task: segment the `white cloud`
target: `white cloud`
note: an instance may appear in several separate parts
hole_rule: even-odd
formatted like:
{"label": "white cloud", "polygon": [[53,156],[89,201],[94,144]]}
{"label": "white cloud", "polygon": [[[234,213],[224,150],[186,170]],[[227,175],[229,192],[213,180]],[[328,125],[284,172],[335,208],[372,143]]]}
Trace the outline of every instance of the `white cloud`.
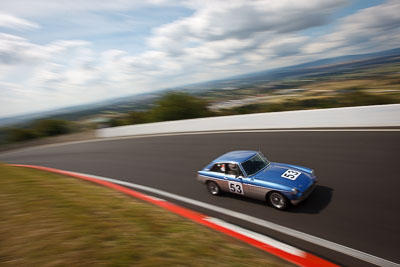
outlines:
{"label": "white cloud", "polygon": [[3,13],[0,13],[0,28],[22,29],[36,29],[41,27],[37,24],[29,21],[12,15]]}
{"label": "white cloud", "polygon": [[202,4],[194,3],[191,5],[198,8],[194,15],[190,17],[184,18],[162,26],[154,30],[154,36],[149,39],[149,44],[156,49],[171,51],[173,49],[200,42],[219,40],[225,40],[230,38],[243,39],[252,38],[256,33],[265,32],[277,34],[297,31],[308,28],[318,26],[325,24],[329,21],[329,15],[334,9],[344,5],[344,1],[340,0],[320,1],[309,1],[305,4],[301,1],[293,1],[289,0],[277,1],[266,0],[250,1],[219,1],[207,1]]}
{"label": "white cloud", "polygon": [[[53,42],[47,45],[41,45],[35,44],[24,38],[15,35],[0,33],[0,66],[7,66],[9,67],[21,65],[25,66],[29,65],[33,67],[38,64],[54,60],[58,60],[62,61],[71,54],[74,50],[89,44],[88,42],[79,40],[61,40]],[[61,57],[56,58],[57,54]]]}
{"label": "white cloud", "polygon": [[311,54],[324,53],[330,53],[339,54],[344,52],[349,53],[381,50],[393,48],[397,47],[400,43],[400,1],[392,0],[380,5],[361,10],[354,14],[340,20],[337,26],[333,32],[325,35],[315,41],[304,47],[304,52]]}
{"label": "white cloud", "polygon": [[[239,0],[233,1],[214,1],[190,1],[187,5],[196,10],[192,16],[180,19],[153,29],[153,34],[148,40],[149,46],[156,51],[164,52],[163,59],[171,59],[180,64],[182,69],[189,73],[194,72],[196,68],[209,72],[209,79],[216,78],[222,74],[226,76],[230,73],[235,74],[236,70],[229,73],[229,69],[235,69],[241,63],[241,73],[280,65],[272,63],[266,64],[264,63],[277,57],[284,57],[294,55],[300,52],[300,47],[306,43],[307,37],[299,35],[299,31],[323,25],[330,22],[330,14],[346,3],[341,0],[319,1],[307,1],[307,2],[287,0],[281,1],[264,0],[248,1]],[[193,77],[204,77],[204,75],[193,75]]]}
{"label": "white cloud", "polygon": [[[4,92],[8,92],[10,96],[13,96],[20,101],[10,101],[10,97],[0,99],[1,113],[9,113],[15,109],[15,102],[19,104],[20,112],[26,112],[34,110],[38,108],[45,109],[74,104],[74,101],[70,102],[73,98],[79,98],[83,85],[87,84],[89,80],[93,78],[93,73],[88,66],[92,53],[88,46],[88,42],[82,41],[58,41],[45,45],[34,44],[23,38],[7,34],[0,34],[0,76],[1,80],[0,91]],[[83,97],[75,102],[89,101],[92,99]],[[95,95],[92,91],[91,96]]]}
{"label": "white cloud", "polygon": [[0,9],[6,13],[24,17],[26,16],[31,17],[41,17],[59,15],[66,15],[66,13],[75,13],[91,11],[110,11],[131,9],[146,5],[157,4],[151,1],[129,0],[117,0],[109,1],[87,0],[78,1],[62,0],[37,0],[33,1],[29,0],[15,0],[11,1],[0,1]]}

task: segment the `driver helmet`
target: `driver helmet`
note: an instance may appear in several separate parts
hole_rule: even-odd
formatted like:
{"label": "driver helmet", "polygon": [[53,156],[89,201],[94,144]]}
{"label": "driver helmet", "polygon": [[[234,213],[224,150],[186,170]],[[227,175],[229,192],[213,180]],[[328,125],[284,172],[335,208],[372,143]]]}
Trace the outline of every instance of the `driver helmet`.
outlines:
{"label": "driver helmet", "polygon": [[220,168],[222,172],[225,172],[225,164],[221,164],[221,167]]}
{"label": "driver helmet", "polygon": [[238,169],[238,166],[235,164],[228,164],[230,170],[235,171],[239,170]]}

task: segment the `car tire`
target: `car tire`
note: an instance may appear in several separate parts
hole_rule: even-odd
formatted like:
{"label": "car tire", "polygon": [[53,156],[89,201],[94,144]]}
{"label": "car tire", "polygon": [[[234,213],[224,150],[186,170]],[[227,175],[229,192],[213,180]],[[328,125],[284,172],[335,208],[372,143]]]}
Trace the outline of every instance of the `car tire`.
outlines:
{"label": "car tire", "polygon": [[217,196],[217,195],[221,195],[221,190],[219,186],[214,182],[213,181],[209,181],[208,183],[207,181],[207,188],[210,193],[211,194]]}
{"label": "car tire", "polygon": [[290,203],[286,196],[285,196],[281,193],[274,191],[272,192],[271,192],[267,195],[267,199],[270,206],[274,207],[274,208],[279,210],[283,210],[287,209]]}

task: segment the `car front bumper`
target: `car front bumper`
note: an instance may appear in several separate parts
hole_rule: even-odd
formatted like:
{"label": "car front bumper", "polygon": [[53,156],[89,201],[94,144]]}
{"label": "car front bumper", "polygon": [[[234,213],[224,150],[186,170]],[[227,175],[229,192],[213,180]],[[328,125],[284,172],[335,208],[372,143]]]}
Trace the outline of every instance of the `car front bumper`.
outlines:
{"label": "car front bumper", "polygon": [[300,197],[301,198],[295,199],[290,200],[290,201],[293,205],[297,205],[298,204],[304,200],[309,197],[309,196],[313,191],[317,183],[317,182],[316,178],[314,182]]}

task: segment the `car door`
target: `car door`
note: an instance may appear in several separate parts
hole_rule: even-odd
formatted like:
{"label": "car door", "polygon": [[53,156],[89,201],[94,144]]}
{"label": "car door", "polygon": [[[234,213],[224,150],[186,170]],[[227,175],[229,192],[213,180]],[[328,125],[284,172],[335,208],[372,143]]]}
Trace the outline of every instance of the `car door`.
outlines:
{"label": "car door", "polygon": [[235,177],[237,176],[233,175],[226,174],[225,178],[228,182],[229,191],[232,193],[238,194],[241,195],[245,195],[245,192],[243,184],[243,178]]}
{"label": "car door", "polygon": [[243,170],[239,167],[240,172],[239,176],[242,177],[241,182],[243,186],[243,190],[246,197],[258,199],[263,200],[265,200],[265,195],[266,190],[257,184],[257,180],[253,177],[245,177],[245,175],[243,175]]}
{"label": "car door", "polygon": [[258,184],[256,179],[255,178],[247,177],[242,180],[244,191],[247,197],[261,200],[265,200],[266,194],[269,190],[268,189],[263,187]]}
{"label": "car door", "polygon": [[228,182],[228,188],[231,193],[233,193],[241,195],[245,195],[245,190],[243,182],[243,175],[240,170],[237,164],[229,163],[227,164],[226,165],[226,171],[225,178]]}

